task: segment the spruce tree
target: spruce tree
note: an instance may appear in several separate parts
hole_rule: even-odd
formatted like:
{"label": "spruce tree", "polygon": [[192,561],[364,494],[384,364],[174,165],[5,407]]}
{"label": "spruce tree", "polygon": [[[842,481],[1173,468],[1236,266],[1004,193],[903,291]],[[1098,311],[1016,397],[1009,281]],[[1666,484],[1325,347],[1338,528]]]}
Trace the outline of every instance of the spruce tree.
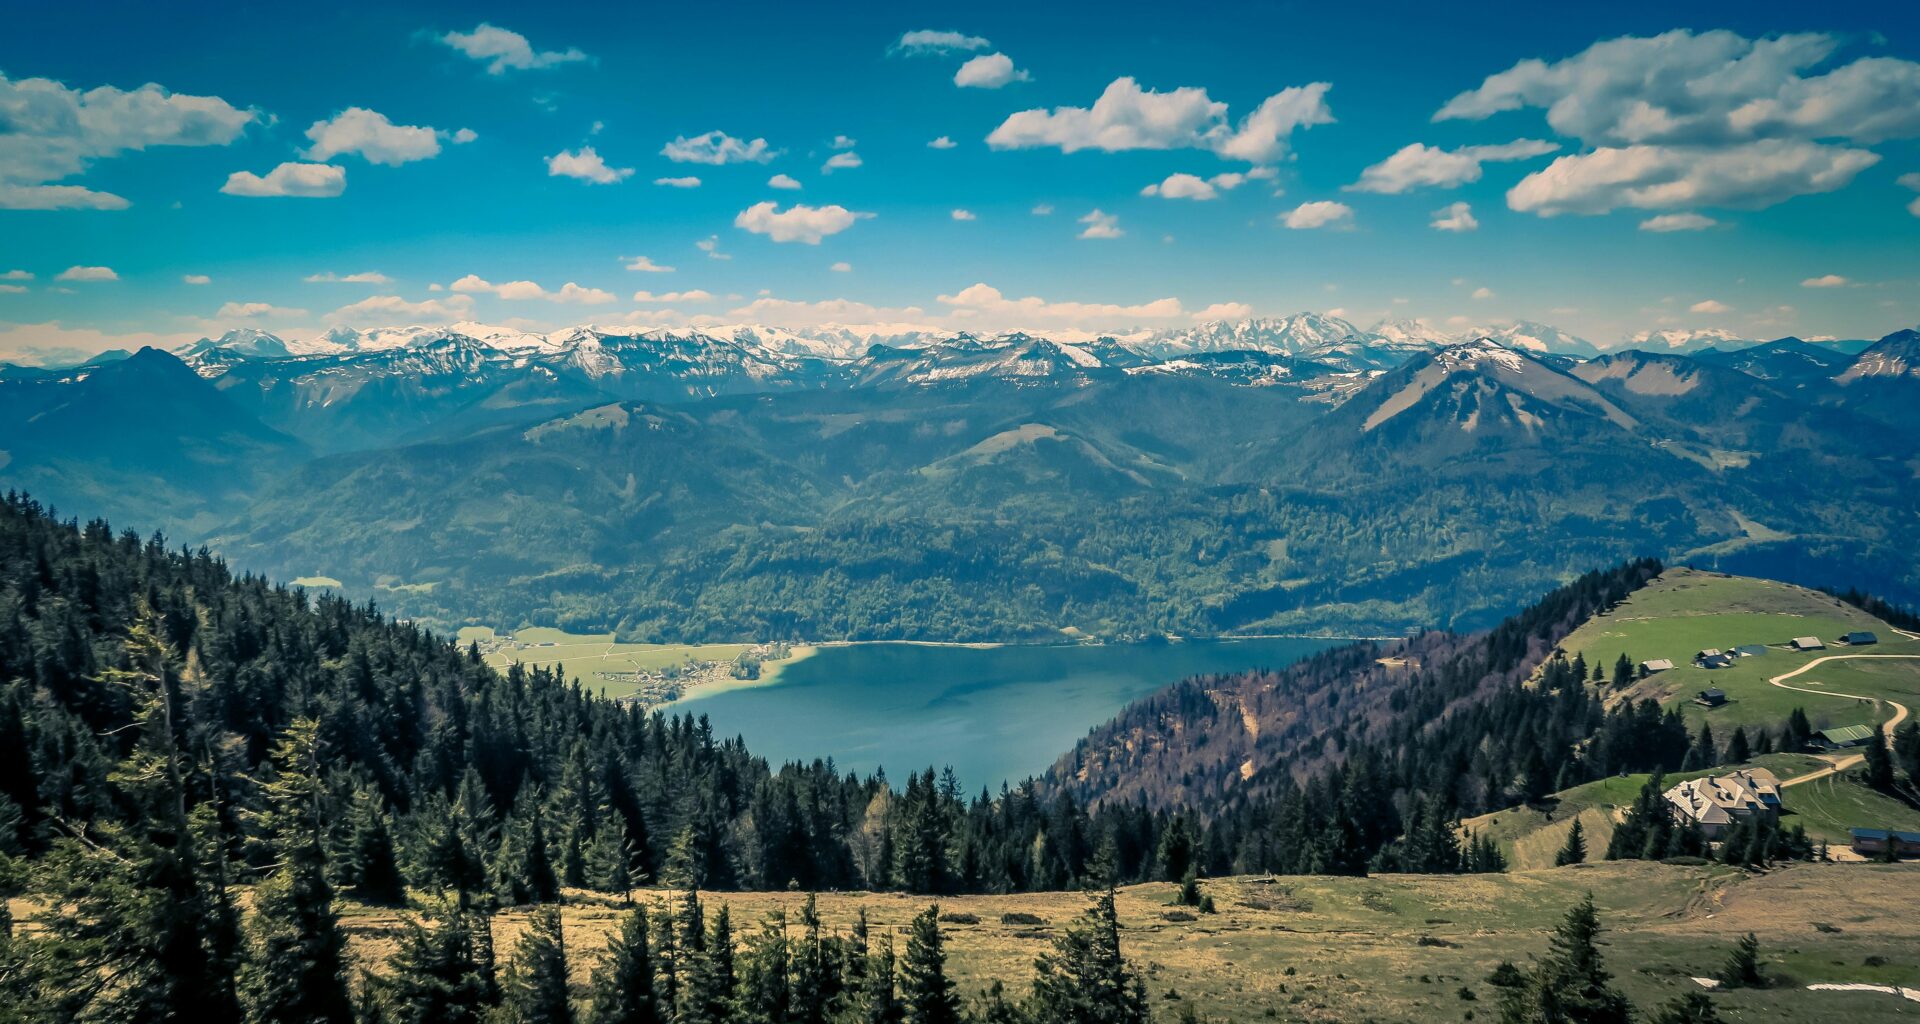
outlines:
{"label": "spruce tree", "polygon": [[1054,941],[1054,949],[1036,959],[1032,992],[1026,1008],[1030,1019],[1064,1024],[1148,1024],[1149,1014],[1143,981],[1127,967],[1121,951],[1114,892],[1110,889],[1099,895],[1087,913]]}
{"label": "spruce tree", "polygon": [[1722,1024],[1722,1020],[1710,998],[1703,992],[1689,992],[1675,998],[1663,1006],[1653,1018],[1653,1024]]}
{"label": "spruce tree", "polygon": [[445,913],[435,927],[429,929],[419,921],[409,919],[383,984],[387,989],[387,1015],[391,1024],[481,1024],[489,1007],[495,1002],[491,973],[490,937],[483,946],[476,931],[489,927],[483,916],[455,909]]}
{"label": "spruce tree", "polygon": [[1738,941],[1717,977],[1725,988],[1764,988],[1766,983],[1762,971],[1757,937],[1751,932]]}
{"label": "spruce tree", "polygon": [[622,917],[620,928],[611,936],[599,965],[592,974],[589,1024],[664,1024],[665,1020],[654,991],[655,981],[647,910],[637,904]]}
{"label": "spruce tree", "polygon": [[759,1024],[785,1024],[790,1019],[793,1003],[790,974],[791,951],[784,912],[777,910],[770,913],[762,922],[759,933],[750,940],[741,978],[740,1011],[745,1020]]}
{"label": "spruce tree", "polygon": [[870,958],[864,970],[864,981],[859,994],[860,1010],[857,1020],[862,1024],[899,1024],[903,1016],[896,989],[896,960],[892,933],[888,932],[877,951]]}
{"label": "spruce tree", "polygon": [[1577,816],[1568,832],[1567,841],[1556,855],[1555,866],[1566,866],[1584,863],[1588,855],[1584,835],[1584,826]]}
{"label": "spruce tree", "polygon": [[1630,1024],[1633,1010],[1624,996],[1608,984],[1612,977],[1605,970],[1596,940],[1601,929],[1590,893],[1572,909],[1550,939],[1548,953],[1531,973],[1526,985],[1509,990],[1502,1007],[1502,1024],[1534,1024],[1538,1022],[1573,1024]]}
{"label": "spruce tree", "polygon": [[348,816],[348,836],[340,872],[344,888],[364,902],[392,906],[401,904],[405,898],[405,889],[394,844],[391,820],[377,789],[369,785],[355,788]]}
{"label": "spruce tree", "polygon": [[1734,764],[1746,763],[1752,756],[1752,750],[1744,726],[1737,726],[1729,739],[1727,754],[1727,762]]}
{"label": "spruce tree", "polygon": [[1890,792],[1894,790],[1895,778],[1893,758],[1888,746],[1884,732],[1878,725],[1874,725],[1870,736],[1863,747],[1864,761],[1864,781],[1869,787],[1882,792]]}
{"label": "spruce tree", "polygon": [[503,987],[502,1008],[516,1024],[572,1024],[574,1019],[569,995],[567,958],[561,914],[557,907],[547,906],[534,912],[520,938]]}
{"label": "spruce tree", "polygon": [[958,1024],[961,1019],[959,999],[953,982],[947,977],[943,941],[938,925],[938,907],[936,903],[915,917],[910,927],[906,949],[900,963],[898,994],[903,1024]]}

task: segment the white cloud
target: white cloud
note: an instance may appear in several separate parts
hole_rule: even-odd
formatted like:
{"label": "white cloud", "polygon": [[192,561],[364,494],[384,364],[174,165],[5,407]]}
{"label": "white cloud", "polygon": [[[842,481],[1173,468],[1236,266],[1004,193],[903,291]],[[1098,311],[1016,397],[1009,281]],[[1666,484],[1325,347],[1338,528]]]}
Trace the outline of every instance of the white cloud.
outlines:
{"label": "white cloud", "polygon": [[1637,146],[1606,148],[1562,157],[1516,184],[1507,194],[1509,207],[1550,217],[1562,213],[1601,214],[1617,208],[1662,209],[1705,205],[1756,208],[1773,205],[1798,195],[1833,191],[1848,184],[1859,172],[1879,162],[1880,156],[1865,150],[1791,140],[1768,140],[1727,147]]}
{"label": "white cloud", "polygon": [[838,150],[845,149],[851,149],[857,145],[857,140],[843,134],[837,134],[830,144],[830,148]]}
{"label": "white cloud", "polygon": [[577,151],[563,151],[546,159],[549,176],[562,176],[578,179],[594,184],[611,184],[625,179],[635,173],[633,168],[611,168],[592,146],[583,146]]}
{"label": "white cloud", "polygon": [[1896,179],[1896,184],[1911,190],[1920,191],[1920,172],[1909,172]]}
{"label": "white cloud", "polygon": [[492,294],[509,301],[542,300],[558,303],[603,304],[617,301],[616,295],[601,289],[584,287],[569,281],[558,290],[550,291],[533,281],[523,280],[495,284],[473,274],[468,274],[447,286],[452,292],[465,294],[480,293]]}
{"label": "white cloud", "polygon": [[632,257],[630,261],[625,263],[625,269],[633,271],[656,273],[666,273],[675,271],[673,267],[656,264],[651,258],[644,255]]}
{"label": "white cloud", "polygon": [[1225,158],[1264,163],[1281,158],[1287,151],[1287,139],[1295,129],[1334,121],[1325,101],[1327,82],[1289,88],[1268,98],[1235,128],[1228,123],[1228,104],[1212,101],[1204,89],[1186,86],[1165,93],[1142,89],[1133,78],[1123,76],[1110,84],[1091,108],[1065,107],[1026,110],[1011,115],[987,137],[989,145],[997,149],[1056,147],[1065,152],[1093,149],[1111,151],[1193,148],[1209,150]]}
{"label": "white cloud", "polygon": [[1330,226],[1340,226],[1352,223],[1353,209],[1345,204],[1334,201],[1316,201],[1304,203],[1279,216],[1285,226],[1291,229],[1314,229]]}
{"label": "white cloud", "polygon": [[571,47],[564,51],[536,51],[524,35],[483,22],[470,32],[449,32],[439,37],[441,42],[475,60],[489,61],[488,74],[500,75],[509,70],[537,69],[590,60],[582,51]]}
{"label": "white cloud", "polygon": [[462,319],[471,314],[472,301],[467,295],[453,295],[444,300],[431,299],[420,302],[413,302],[392,295],[370,297],[342,307],[328,314],[325,319],[329,322],[357,325],[370,324],[391,325],[398,321],[444,321]]}
{"label": "white cloud", "polygon": [[721,131],[715,130],[693,137],[679,136],[664,146],[660,153],[675,162],[719,165],[750,162],[767,163],[780,152],[772,149],[763,137],[745,141],[732,137]]}
{"label": "white cloud", "polygon": [[1167,321],[1186,317],[1186,312],[1177,298],[1164,298],[1136,305],[1048,301],[1036,296],[1010,299],[997,289],[984,283],[977,283],[954,294],[938,296],[938,302],[949,307],[956,317],[989,321],[1001,326],[1045,326],[1049,325],[1104,326],[1143,321]]}
{"label": "white cloud", "polygon": [[1812,288],[1829,288],[1844,287],[1850,283],[1849,279],[1843,276],[1835,274],[1827,274],[1821,276],[1804,279],[1801,283],[1801,287]]}
{"label": "white cloud", "polygon": [[392,279],[383,273],[375,271],[358,272],[342,275],[330,271],[328,272],[311,274],[302,279],[307,283],[344,283],[384,285],[392,283]]}
{"label": "white cloud", "polygon": [[1479,223],[1472,213],[1470,205],[1465,201],[1453,203],[1439,210],[1433,211],[1434,220],[1430,222],[1430,227],[1437,230],[1458,233],[1472,232],[1478,229]]}
{"label": "white cloud", "polygon": [[31,272],[21,269],[13,269],[0,274],[0,280],[11,281],[31,280],[35,279],[35,275]]}
{"label": "white cloud", "polygon": [[655,293],[643,290],[634,293],[631,301],[648,304],[658,304],[680,302],[707,302],[712,300],[713,296],[710,292],[700,289],[660,293]]}
{"label": "white cloud", "polygon": [[22,294],[30,290],[25,286],[13,284],[0,284],[0,293],[9,294]]}
{"label": "white cloud", "polygon": [[116,281],[120,278],[111,268],[103,266],[86,266],[76,265],[68,268],[56,276],[54,280],[61,281],[86,282]]}
{"label": "white cloud", "polygon": [[925,311],[918,307],[893,308],[875,306],[865,302],[841,298],[816,301],[802,301],[763,296],[727,312],[728,317],[754,322],[775,323],[793,327],[831,324],[868,326],[906,330],[929,330],[934,328],[924,322]]}
{"label": "white cloud", "polygon": [[1658,215],[1647,219],[1639,223],[1639,230],[1658,233],[1702,230],[1718,225],[1718,221],[1711,217],[1691,212]]}
{"label": "white cloud", "polygon": [[787,190],[797,190],[802,188],[802,184],[797,180],[784,173],[773,175],[766,184],[773,188]]}
{"label": "white cloud", "polygon": [[1522,139],[1506,144],[1462,147],[1451,151],[1416,143],[1403,147],[1383,161],[1363,170],[1359,181],[1345,187],[1350,191],[1398,194],[1422,187],[1454,188],[1481,179],[1485,162],[1519,161],[1551,153],[1561,148],[1557,143],[1541,140]]}
{"label": "white cloud", "polygon": [[835,154],[826,161],[822,169],[822,173],[829,173],[837,169],[850,169],[862,167],[863,161],[856,152],[847,151]]}
{"label": "white cloud", "polygon": [[976,215],[970,211],[965,209],[957,208],[952,210],[950,215],[952,220],[957,221],[973,221],[977,219]]}
{"label": "white cloud", "polygon": [[196,333],[163,334],[141,331],[114,333],[86,327],[69,327],[57,320],[39,323],[0,323],[0,361],[32,366],[77,364],[101,352],[117,348],[132,349],[144,345],[172,348],[191,342],[200,336]]}
{"label": "white cloud", "polygon": [[223,303],[215,315],[219,319],[243,318],[248,319],[268,318],[283,319],[307,316],[308,310],[302,309],[279,307],[263,302],[230,302]]}
{"label": "white cloud", "polygon": [[182,276],[182,283],[189,285],[207,285],[211,283],[211,276],[203,274],[187,274]]}
{"label": "white cloud", "polygon": [[1049,203],[1040,203],[1031,208],[1031,214],[1035,216],[1050,216],[1054,211],[1054,206]]}
{"label": "white cloud", "polygon": [[653,185],[684,189],[701,187],[702,181],[698,176],[680,176],[678,177],[661,177],[653,180]]}
{"label": "white cloud", "polygon": [[244,170],[232,173],[220,190],[224,194],[246,197],[286,197],[329,198],[341,195],[346,187],[346,173],[344,168],[326,164],[288,162],[280,164],[263,177]]}
{"label": "white cloud", "polygon": [[842,232],[852,226],[859,220],[874,217],[872,213],[851,211],[839,205],[815,207],[799,203],[782,212],[773,201],[764,201],[739,212],[734,221],[734,225],[751,233],[765,235],[775,242],[800,242],[817,245],[824,237]]}
{"label": "white cloud", "polygon": [[1227,321],[1248,319],[1254,313],[1250,305],[1239,302],[1213,303],[1192,315],[1194,320],[1203,322],[1221,320]]}
{"label": "white cloud", "polygon": [[1475,289],[1471,294],[1471,298],[1478,300],[1484,300],[1491,299],[1494,295],[1493,291],[1489,288],[1483,286]]}
{"label": "white cloud", "polygon": [[468,128],[461,128],[452,133],[451,140],[455,145],[463,145],[476,141],[478,137],[477,133]]}
{"label": "white cloud", "polygon": [[949,30],[915,30],[904,33],[891,48],[891,52],[909,56],[939,55],[957,51],[973,51],[988,48],[991,44],[987,39]]}
{"label": "white cloud", "polygon": [[997,89],[1017,81],[1029,81],[1031,77],[1028,71],[1016,68],[1012,60],[1002,52],[971,57],[956,72],[953,79],[955,86],[976,88]]}
{"label": "white cloud", "polygon": [[731,254],[720,251],[718,235],[713,235],[706,239],[700,240],[695,243],[696,247],[706,254],[711,260],[732,260]]}
{"label": "white cloud", "polygon": [[158,146],[226,146],[262,116],[255,110],[237,108],[218,97],[173,93],[154,83],[130,91],[104,85],[83,92],[46,78],[10,79],[0,74],[0,176],[0,209],[124,209],[130,204],[122,197],[72,184],[51,184],[85,171],[95,161]]}
{"label": "white cloud", "polygon": [[1169,199],[1191,199],[1197,201],[1205,201],[1217,198],[1220,192],[1236,188],[1250,178],[1249,174],[1238,172],[1224,172],[1205,179],[1193,174],[1181,172],[1172,174],[1162,181],[1145,186],[1139,193],[1144,196],[1158,196]]}
{"label": "white cloud", "polygon": [[1106,213],[1097,208],[1080,218],[1077,222],[1087,226],[1076,236],[1082,239],[1115,239],[1123,236],[1124,232],[1119,226],[1119,219],[1117,215]]}
{"label": "white cloud", "polygon": [[843,273],[851,272],[853,268],[849,262],[841,261],[831,265],[829,269],[834,272]]}
{"label": "white cloud", "polygon": [[955,148],[957,145],[950,137],[943,135],[929,141],[926,145],[930,148],[943,150]]}
{"label": "white cloud", "polygon": [[1704,314],[1723,314],[1731,311],[1731,307],[1717,300],[1707,299],[1695,303],[1689,307],[1690,312]]}
{"label": "white cloud", "polygon": [[305,134],[312,144],[303,155],[310,161],[324,161],[341,154],[357,154],[371,163],[394,166],[437,156],[441,150],[439,134],[430,127],[395,125],[383,114],[366,108],[350,107],[331,119],[315,121]]}

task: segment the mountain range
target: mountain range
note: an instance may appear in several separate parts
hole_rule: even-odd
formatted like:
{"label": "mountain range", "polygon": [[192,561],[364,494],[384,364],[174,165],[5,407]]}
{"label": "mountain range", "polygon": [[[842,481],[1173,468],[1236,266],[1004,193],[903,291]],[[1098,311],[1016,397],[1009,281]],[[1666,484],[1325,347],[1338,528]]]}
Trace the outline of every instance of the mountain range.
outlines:
{"label": "mountain range", "polygon": [[538,335],[473,325],[332,333],[301,343],[251,331],[67,370],[0,372],[0,481],[63,507],[164,526],[175,540],[208,544],[245,567],[284,577],[329,577],[399,613],[437,623],[554,624],[645,639],[832,638],[1002,639],[1336,629],[1369,632],[1484,623],[1520,593],[1619,557],[1654,555],[1816,583],[1855,582],[1908,601],[1920,595],[1915,565],[1920,334],[1902,330],[1851,356],[1840,346],[1788,339],[1732,350],[1595,352],[1540,324],[1460,341],[1405,323],[1362,333],[1336,318],[1308,316],[1200,326],[1151,338],[875,337],[757,328],[622,333],[585,327]]}

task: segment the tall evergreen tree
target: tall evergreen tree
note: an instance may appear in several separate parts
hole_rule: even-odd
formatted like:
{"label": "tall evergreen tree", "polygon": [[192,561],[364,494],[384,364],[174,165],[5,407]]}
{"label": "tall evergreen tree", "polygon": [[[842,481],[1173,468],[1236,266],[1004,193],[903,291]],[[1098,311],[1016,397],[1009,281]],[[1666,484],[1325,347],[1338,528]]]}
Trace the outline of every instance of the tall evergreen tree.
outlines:
{"label": "tall evergreen tree", "polygon": [[416,920],[408,920],[384,984],[387,990],[386,1011],[391,1024],[481,1024],[489,1007],[496,1001],[491,978],[491,939],[481,940],[477,932],[490,927],[484,918],[474,913],[451,908],[431,929]]}
{"label": "tall evergreen tree", "polygon": [[654,966],[650,946],[650,928],[646,908],[636,905],[623,915],[619,929],[609,939],[608,946],[592,977],[589,1024],[664,1024],[666,1019],[656,998]]}
{"label": "tall evergreen tree", "polygon": [[1884,792],[1894,791],[1895,777],[1893,758],[1887,743],[1884,731],[1877,724],[1872,727],[1871,735],[1863,746],[1865,783],[1872,788]]}
{"label": "tall evergreen tree", "polygon": [[1567,840],[1555,857],[1555,866],[1574,865],[1584,863],[1587,857],[1583,823],[1576,816],[1568,833]]}
{"label": "tall evergreen tree", "polygon": [[1122,956],[1114,892],[1110,889],[1099,895],[1087,913],[1055,940],[1053,950],[1037,958],[1032,991],[1026,1009],[1030,1019],[1064,1024],[1148,1024],[1149,1014],[1143,981],[1128,968]]}
{"label": "tall evergreen tree", "polygon": [[1760,988],[1766,985],[1759,954],[1759,943],[1754,933],[1750,932],[1738,941],[1718,976],[1723,986],[1729,988]]}
{"label": "tall evergreen tree", "polygon": [[574,1019],[569,992],[567,956],[561,914],[557,907],[547,906],[535,911],[519,940],[503,986],[502,1008],[516,1024],[572,1024]]}
{"label": "tall evergreen tree", "polygon": [[1502,1024],[1630,1024],[1633,1010],[1624,996],[1610,986],[1611,975],[1606,971],[1596,942],[1601,928],[1590,893],[1572,909],[1551,937],[1547,954],[1530,974],[1525,985],[1509,989],[1502,1005]]}
{"label": "tall evergreen tree", "polygon": [[938,926],[938,907],[936,903],[915,917],[909,929],[907,945],[899,966],[898,996],[903,1024],[960,1024],[960,1002],[953,981],[947,977],[943,939]]}

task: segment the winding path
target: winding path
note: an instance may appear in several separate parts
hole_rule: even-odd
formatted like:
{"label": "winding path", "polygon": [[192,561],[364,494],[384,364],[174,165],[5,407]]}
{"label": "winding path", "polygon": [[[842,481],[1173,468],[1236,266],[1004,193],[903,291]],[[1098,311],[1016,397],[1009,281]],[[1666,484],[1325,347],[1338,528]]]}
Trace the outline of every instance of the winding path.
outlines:
{"label": "winding path", "polygon": [[[1771,685],[1794,691],[1880,703],[1884,698],[1878,698],[1789,685],[1783,680],[1791,679],[1828,661],[1863,659],[1920,659],[1920,654],[1845,654],[1824,656],[1813,660],[1792,671],[1772,677],[1769,681]],[[1782,788],[1820,779],[1843,771],[1864,760],[1863,754],[1828,757],[1829,767],[1780,782]],[[1895,715],[1881,727],[1890,745],[1895,730],[1910,715],[1907,706],[1891,700],[1884,701],[1895,709]],[[1906,636],[1914,636],[1897,630]]]}

